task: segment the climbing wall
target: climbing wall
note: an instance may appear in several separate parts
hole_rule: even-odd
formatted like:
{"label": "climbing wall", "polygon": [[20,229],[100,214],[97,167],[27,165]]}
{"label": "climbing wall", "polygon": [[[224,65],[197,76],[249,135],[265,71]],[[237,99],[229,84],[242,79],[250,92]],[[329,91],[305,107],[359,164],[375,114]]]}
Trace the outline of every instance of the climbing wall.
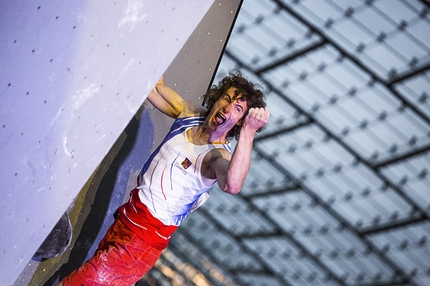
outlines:
{"label": "climbing wall", "polygon": [[151,88],[172,62],[211,5],[213,0],[194,0],[182,5],[173,0],[161,1],[138,0],[120,1],[52,1],[44,0],[34,1],[19,0],[0,2],[0,181],[1,185],[0,200],[0,228],[2,232],[0,239],[0,285],[11,285],[23,269],[58,220],[71,204],[78,193],[141,106]]}

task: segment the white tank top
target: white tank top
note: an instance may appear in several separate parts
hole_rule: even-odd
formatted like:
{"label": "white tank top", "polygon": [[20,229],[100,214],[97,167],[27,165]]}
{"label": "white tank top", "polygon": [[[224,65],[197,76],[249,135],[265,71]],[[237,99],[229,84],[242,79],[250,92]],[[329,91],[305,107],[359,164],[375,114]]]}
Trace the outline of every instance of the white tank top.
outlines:
{"label": "white tank top", "polygon": [[209,197],[209,190],[214,184],[208,186],[204,184],[200,172],[203,159],[207,152],[215,148],[221,148],[225,149],[231,153],[231,148],[230,144],[215,144],[195,145],[187,140],[186,130],[194,126],[201,125],[204,121],[205,117],[184,117],[176,120],[163,141],[150,157],[143,168],[139,176],[139,198],[143,204],[147,207],[154,216],[166,225],[179,225],[190,212],[196,209],[204,203]]}

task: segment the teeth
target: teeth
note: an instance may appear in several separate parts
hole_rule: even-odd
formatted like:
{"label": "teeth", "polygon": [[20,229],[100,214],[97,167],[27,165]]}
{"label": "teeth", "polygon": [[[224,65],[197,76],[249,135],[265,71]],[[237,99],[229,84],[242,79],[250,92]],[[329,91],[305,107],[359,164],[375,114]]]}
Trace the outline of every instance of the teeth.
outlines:
{"label": "teeth", "polygon": [[222,114],[218,113],[216,117],[217,118],[217,122],[218,124],[222,124],[224,123],[226,119]]}

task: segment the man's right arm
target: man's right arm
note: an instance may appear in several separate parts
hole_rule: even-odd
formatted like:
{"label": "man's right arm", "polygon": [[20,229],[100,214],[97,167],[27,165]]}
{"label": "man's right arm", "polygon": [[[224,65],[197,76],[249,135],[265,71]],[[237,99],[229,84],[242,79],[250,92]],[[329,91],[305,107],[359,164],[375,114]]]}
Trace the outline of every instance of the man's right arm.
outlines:
{"label": "man's right arm", "polygon": [[219,155],[214,162],[212,167],[215,172],[219,187],[224,191],[231,194],[235,194],[239,193],[242,187],[249,170],[251,162],[251,155],[255,133],[269,121],[270,113],[267,108],[251,108],[248,114],[243,121],[243,125],[240,131],[240,135],[233,153],[230,160],[227,159]]}

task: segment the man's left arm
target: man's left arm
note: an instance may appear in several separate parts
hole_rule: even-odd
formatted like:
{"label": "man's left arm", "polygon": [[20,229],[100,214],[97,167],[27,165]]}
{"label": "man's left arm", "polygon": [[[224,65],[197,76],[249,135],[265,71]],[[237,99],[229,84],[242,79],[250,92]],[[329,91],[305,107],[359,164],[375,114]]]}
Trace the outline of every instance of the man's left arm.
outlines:
{"label": "man's left arm", "polygon": [[251,161],[251,155],[255,133],[269,121],[270,114],[267,108],[251,108],[248,114],[243,121],[243,125],[240,131],[239,138],[237,144],[230,161],[221,157],[215,161],[215,171],[219,186],[223,190],[228,193],[233,194],[239,193],[242,187],[249,170]]}

